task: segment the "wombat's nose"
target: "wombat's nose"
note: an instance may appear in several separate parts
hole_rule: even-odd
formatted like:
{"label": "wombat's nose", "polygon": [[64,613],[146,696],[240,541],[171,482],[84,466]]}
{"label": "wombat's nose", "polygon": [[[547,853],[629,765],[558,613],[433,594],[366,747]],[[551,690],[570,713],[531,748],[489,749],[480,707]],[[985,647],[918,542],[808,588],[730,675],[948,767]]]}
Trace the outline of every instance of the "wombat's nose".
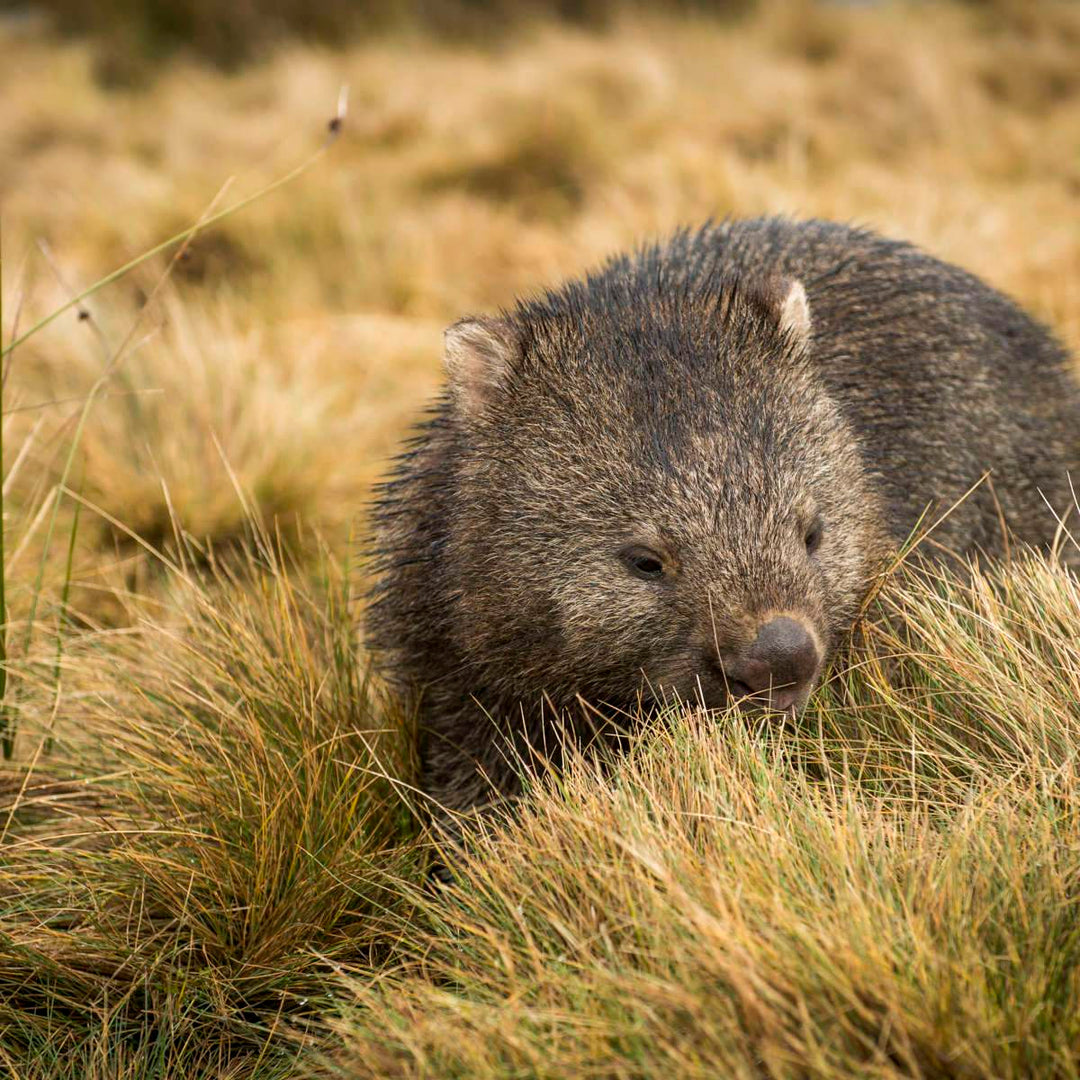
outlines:
{"label": "wombat's nose", "polygon": [[789,616],[779,616],[760,627],[756,638],[745,651],[724,661],[723,666],[730,693],[736,697],[767,696],[769,705],[774,709],[785,710],[795,706],[800,709],[805,702],[821,662],[821,653],[813,635],[805,625]]}

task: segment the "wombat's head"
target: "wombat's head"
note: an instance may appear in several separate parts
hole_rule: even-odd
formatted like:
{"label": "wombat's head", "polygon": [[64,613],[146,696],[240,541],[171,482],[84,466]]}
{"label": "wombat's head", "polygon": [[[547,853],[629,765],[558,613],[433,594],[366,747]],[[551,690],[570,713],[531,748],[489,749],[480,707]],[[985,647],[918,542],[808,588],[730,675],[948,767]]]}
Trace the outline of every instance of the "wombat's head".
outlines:
{"label": "wombat's head", "polygon": [[622,708],[672,694],[713,707],[738,699],[800,710],[867,589],[878,548],[876,505],[867,485],[854,434],[806,361],[812,342],[812,315],[802,284],[784,278],[748,286],[724,281],[709,289],[675,276],[646,279],[627,270],[571,286],[495,318],[462,319],[445,333],[456,473],[446,559],[453,588],[457,642],[483,685],[526,698],[544,691],[563,703],[575,694]]}

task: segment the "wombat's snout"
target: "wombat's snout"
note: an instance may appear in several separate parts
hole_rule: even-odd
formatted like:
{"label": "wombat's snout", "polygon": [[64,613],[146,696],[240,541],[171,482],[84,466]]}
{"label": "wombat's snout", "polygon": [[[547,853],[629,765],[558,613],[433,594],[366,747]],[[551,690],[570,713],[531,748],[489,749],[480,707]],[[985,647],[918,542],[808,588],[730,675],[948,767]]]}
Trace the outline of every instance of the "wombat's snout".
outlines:
{"label": "wombat's snout", "polygon": [[803,622],[788,616],[778,616],[762,625],[752,643],[741,652],[722,658],[722,666],[729,693],[736,699],[751,699],[747,704],[766,705],[777,710],[800,709],[805,705],[822,660],[822,654],[814,633]]}

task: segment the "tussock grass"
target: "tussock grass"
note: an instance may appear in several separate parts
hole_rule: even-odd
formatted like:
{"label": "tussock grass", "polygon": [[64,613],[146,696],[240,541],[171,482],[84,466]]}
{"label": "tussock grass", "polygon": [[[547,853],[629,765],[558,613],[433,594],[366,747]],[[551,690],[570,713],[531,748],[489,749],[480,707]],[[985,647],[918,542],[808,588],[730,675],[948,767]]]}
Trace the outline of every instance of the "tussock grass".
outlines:
{"label": "tussock grass", "polygon": [[[348,458],[340,452],[354,426],[351,403],[311,372],[308,355],[283,355],[254,330],[244,333],[231,323],[226,306],[185,304],[174,292],[166,297],[143,344],[119,364],[101,401],[95,404],[81,437],[80,463],[86,477],[84,496],[99,510],[97,539],[131,548],[133,534],[155,548],[175,548],[175,531],[222,549],[244,537],[246,511],[234,485],[249,494],[264,523],[295,531],[297,520],[313,517],[310,499],[322,499],[321,528],[346,531],[352,512],[342,494],[354,493],[345,473]],[[53,439],[100,373],[102,360],[76,326],[50,349],[33,373],[37,400],[70,402],[66,409],[48,410],[52,426],[41,433],[34,480],[63,464],[49,456]],[[23,423],[37,422],[30,412]]]}
{"label": "tussock grass", "polygon": [[338,1024],[346,1046],[325,1070],[331,1076],[588,1077],[1072,1077],[1080,1074],[1080,914],[1075,893],[1080,867],[1076,688],[1080,611],[1077,579],[1033,559],[1005,571],[903,584],[887,592],[865,649],[845,678],[856,701],[822,701],[798,730],[692,713],[671,714],[611,770],[578,760],[559,785],[538,789],[518,823],[477,842],[459,885],[423,906],[429,929],[406,943],[406,956],[394,977],[352,982],[355,1003]]}
{"label": "tussock grass", "polygon": [[890,580],[868,613],[856,646],[798,725],[674,709],[646,725],[623,758],[572,760],[563,776],[534,782],[518,816],[472,838],[453,887],[431,889],[412,794],[412,734],[366,677],[342,570],[306,585],[256,529],[244,560],[192,571],[172,568],[174,604],[130,630],[68,641],[61,716],[49,694],[24,708],[23,725],[57,728],[55,754],[7,777],[0,803],[0,1043],[8,1063],[33,1062],[34,1076],[552,1076],[1074,1077],[1080,1074],[1080,846],[1077,753],[1080,585],[1071,573],[1020,551],[1012,563],[963,574],[916,571]]}
{"label": "tussock grass", "polygon": [[[161,1054],[173,1076],[282,1056],[278,1028],[300,1043],[299,1029],[333,1001],[328,973],[341,961],[375,967],[387,953],[404,915],[396,877],[418,875],[410,790],[412,745],[408,725],[371,691],[356,642],[347,586],[332,574],[319,588],[298,585],[262,541],[239,570],[215,567],[200,579],[184,574],[168,617],[107,638],[93,633],[70,643],[64,660],[65,693],[59,717],[42,701],[36,737],[55,731],[54,754],[24,772],[8,774],[0,808],[4,840],[0,865],[0,1041],[7,1051],[63,1063],[73,1055],[122,1063],[136,1076]],[[36,713],[25,707],[22,722],[31,726]]]}
{"label": "tussock grass", "polygon": [[[835,679],[818,703],[823,713],[848,718],[834,734],[846,748],[858,743],[861,763],[873,763],[873,782],[884,781],[894,772],[919,789],[921,798],[961,798],[968,785],[996,774],[1014,782],[1046,785],[1051,791],[1057,769],[1069,774],[1080,740],[1080,583],[1073,573],[1048,569],[1041,559],[1022,552],[1006,568],[988,569],[963,578],[931,567],[920,568],[917,576],[893,583],[879,599],[879,619],[864,628],[868,639],[852,665]],[[902,796],[903,784],[891,786]]]}

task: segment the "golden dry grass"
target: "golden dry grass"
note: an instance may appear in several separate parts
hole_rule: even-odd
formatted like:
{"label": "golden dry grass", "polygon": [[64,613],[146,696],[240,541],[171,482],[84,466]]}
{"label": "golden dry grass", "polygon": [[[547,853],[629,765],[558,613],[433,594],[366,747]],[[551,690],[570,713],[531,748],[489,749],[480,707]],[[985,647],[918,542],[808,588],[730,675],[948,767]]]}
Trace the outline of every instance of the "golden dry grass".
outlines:
{"label": "golden dry grass", "polygon": [[[0,23],[0,204],[3,210],[3,342],[92,281],[200,217],[232,174],[225,205],[284,172],[321,143],[342,82],[350,86],[350,115],[335,146],[297,181],[202,235],[149,303],[165,264],[156,258],[19,346],[10,358],[3,397],[9,718],[19,724],[15,764],[0,777],[0,1069],[21,1077],[475,1076],[1078,1077],[1076,769],[1080,610],[1074,579],[1035,563],[939,584],[896,584],[875,617],[859,663],[822,692],[804,730],[748,733],[729,720],[673,717],[612,772],[580,764],[560,787],[539,791],[521,823],[479,841],[460,889],[435,900],[420,886],[424,854],[411,815],[408,727],[369,692],[354,624],[362,573],[353,556],[371,481],[439,381],[440,327],[467,311],[494,307],[647,237],[711,216],[773,212],[854,220],[912,240],[1006,289],[1080,348],[1080,8],[1068,2],[848,6],[776,1],[737,21],[630,13],[600,34],[547,23],[484,46],[403,33],[334,52],[293,46],[232,77],[178,59],[138,93],[102,89],[90,44],[54,41],[27,24]],[[134,326],[133,338],[89,409],[67,468],[87,396]]]}

